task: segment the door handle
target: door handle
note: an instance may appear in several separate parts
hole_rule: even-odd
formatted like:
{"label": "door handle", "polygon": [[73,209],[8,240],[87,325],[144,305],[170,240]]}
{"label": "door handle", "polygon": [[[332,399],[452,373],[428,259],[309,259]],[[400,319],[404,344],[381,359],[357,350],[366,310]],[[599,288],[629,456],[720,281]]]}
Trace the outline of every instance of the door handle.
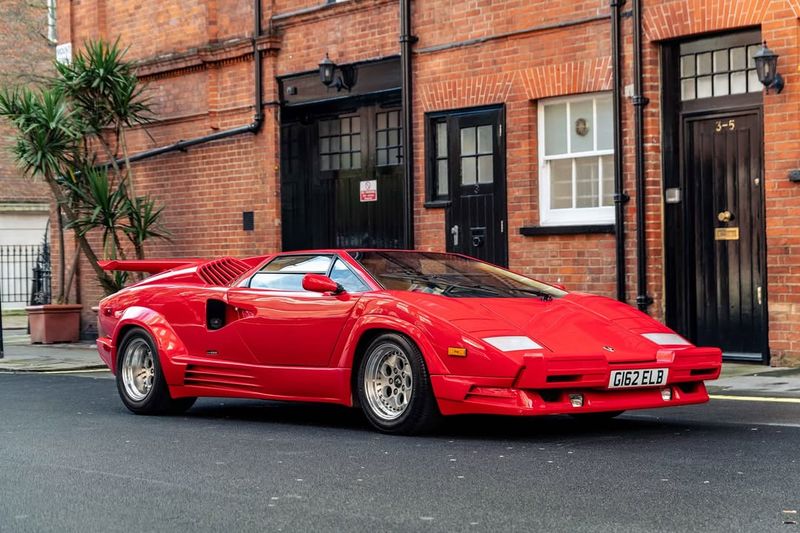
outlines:
{"label": "door handle", "polygon": [[453,225],[450,229],[451,234],[453,237],[453,247],[457,247],[459,243],[459,226],[457,225]]}

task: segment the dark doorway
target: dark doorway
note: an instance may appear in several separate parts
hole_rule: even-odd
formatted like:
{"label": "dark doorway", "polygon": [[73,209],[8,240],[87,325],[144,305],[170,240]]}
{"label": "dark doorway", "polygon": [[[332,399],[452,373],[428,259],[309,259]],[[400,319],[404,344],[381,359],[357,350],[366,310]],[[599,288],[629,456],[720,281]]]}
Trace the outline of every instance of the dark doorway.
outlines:
{"label": "dark doorway", "polygon": [[503,134],[504,113],[502,108],[493,108],[436,115],[429,116],[429,132],[434,138],[429,137],[432,165],[442,165],[447,171],[449,202],[446,208],[446,239],[448,251],[461,253],[503,266],[507,265],[505,150]]}
{"label": "dark doorway", "polygon": [[392,99],[384,103],[367,103],[362,100],[350,104],[310,108],[285,113],[281,131],[281,181],[283,250],[342,247],[401,248],[403,243],[403,185],[402,132],[400,109]]}
{"label": "dark doorway", "polygon": [[664,162],[667,323],[699,345],[722,347],[725,359],[767,362],[769,357],[767,325],[766,243],[763,199],[762,88],[755,77],[751,57],[760,39],[757,30],[673,44],[664,48],[665,121],[664,126]]}

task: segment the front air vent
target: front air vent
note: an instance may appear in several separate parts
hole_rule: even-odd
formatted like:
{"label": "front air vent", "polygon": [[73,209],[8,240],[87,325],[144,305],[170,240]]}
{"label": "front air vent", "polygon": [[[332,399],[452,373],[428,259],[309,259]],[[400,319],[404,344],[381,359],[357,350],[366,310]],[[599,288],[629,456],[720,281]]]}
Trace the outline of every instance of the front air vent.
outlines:
{"label": "front air vent", "polygon": [[198,268],[197,272],[201,279],[211,285],[226,286],[237,279],[251,268],[243,261],[230,257],[224,257],[209,262],[202,265]]}
{"label": "front air vent", "polygon": [[189,364],[186,368],[184,376],[184,384],[188,386],[201,386],[219,388],[247,390],[254,390],[260,388],[254,376],[248,374],[242,371],[210,366]]}

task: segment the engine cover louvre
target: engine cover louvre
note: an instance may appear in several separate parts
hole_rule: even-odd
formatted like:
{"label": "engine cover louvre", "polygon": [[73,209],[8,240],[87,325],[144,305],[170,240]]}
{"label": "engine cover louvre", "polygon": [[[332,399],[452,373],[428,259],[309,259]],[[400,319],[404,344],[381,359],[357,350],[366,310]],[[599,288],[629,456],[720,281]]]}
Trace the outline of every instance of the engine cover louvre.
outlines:
{"label": "engine cover louvre", "polygon": [[198,267],[197,272],[198,276],[209,285],[226,286],[237,279],[251,268],[243,261],[230,257],[224,257],[205,263]]}

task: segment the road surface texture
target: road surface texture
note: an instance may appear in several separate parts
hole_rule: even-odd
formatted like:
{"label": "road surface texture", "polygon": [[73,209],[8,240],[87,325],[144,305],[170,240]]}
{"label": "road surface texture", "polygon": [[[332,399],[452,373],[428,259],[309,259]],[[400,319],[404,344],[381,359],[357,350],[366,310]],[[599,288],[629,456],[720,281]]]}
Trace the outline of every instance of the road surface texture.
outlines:
{"label": "road surface texture", "polygon": [[328,406],[251,401],[203,399],[183,417],[146,417],[132,415],[122,406],[109,373],[79,375],[0,374],[0,531],[447,531],[738,531],[800,533],[789,511],[800,510],[800,403],[717,400],[704,406],[629,413],[596,427],[567,417],[532,419],[468,417],[449,420],[437,434],[420,437],[384,436],[370,429],[357,411]]}

